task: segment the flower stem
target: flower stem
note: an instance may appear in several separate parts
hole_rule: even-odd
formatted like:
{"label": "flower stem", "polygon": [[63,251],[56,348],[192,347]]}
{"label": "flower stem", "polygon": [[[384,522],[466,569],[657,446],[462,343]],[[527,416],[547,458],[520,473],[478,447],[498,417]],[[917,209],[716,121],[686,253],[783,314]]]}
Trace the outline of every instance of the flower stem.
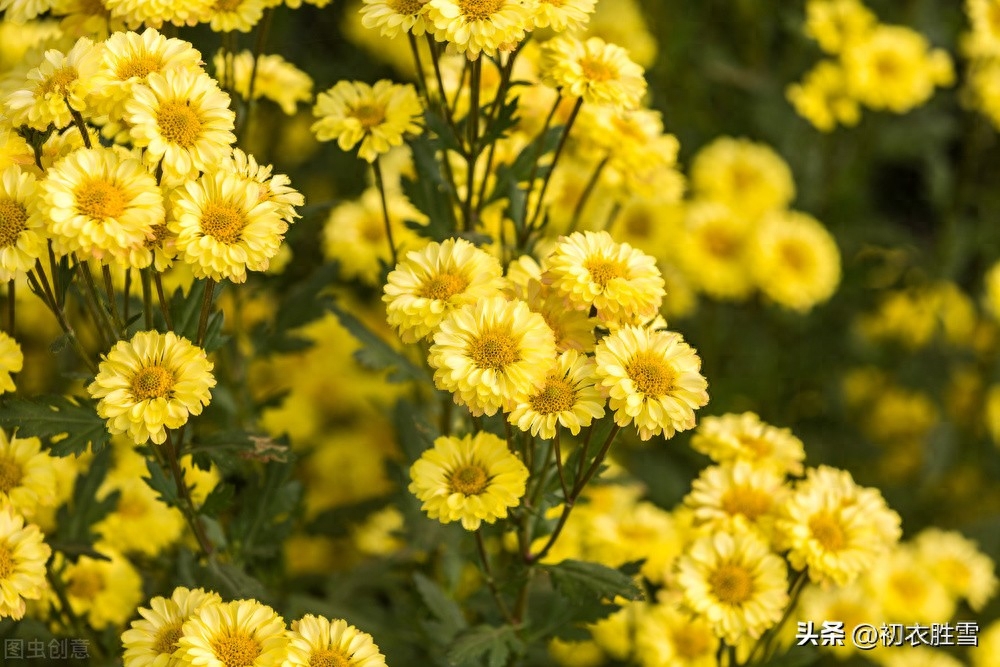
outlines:
{"label": "flower stem", "polygon": [[598,164],[587,183],[574,209],[570,224],[566,234],[571,234],[577,230],[581,217],[586,205],[594,191],[602,173],[609,161],[610,156],[605,156]]}
{"label": "flower stem", "polygon": [[375,160],[372,164],[376,185],[379,191],[384,219],[387,242],[388,243],[393,267],[398,264],[398,259],[396,247],[393,236],[387,198],[380,162],[380,158],[377,155]]}
{"label": "flower stem", "polygon": [[216,285],[216,281],[211,278],[207,278],[202,306],[200,316],[196,344],[200,347],[204,347],[205,338],[207,331],[208,320],[210,315]]}
{"label": "flower stem", "polygon": [[11,337],[14,337],[15,333],[15,316],[16,296],[15,291],[16,283],[12,278],[8,283],[8,290],[7,294],[8,300],[8,332]]}
{"label": "flower stem", "polygon": [[178,454],[169,430],[166,430],[166,439],[162,447],[178,492],[182,501],[181,509],[187,520],[204,555],[211,556],[214,551],[214,547],[205,532],[184,477],[179,461]]}
{"label": "flower stem", "polygon": [[30,270],[27,275],[29,283],[56,318],[58,322],[78,356],[86,365],[89,371],[96,375],[98,370],[97,366],[90,357],[77,336],[75,331],[66,318],[60,307],[56,305],[50,294],[47,282],[43,272],[39,269],[39,276],[37,277]]}
{"label": "flower stem", "polygon": [[754,664],[754,660],[760,650],[761,653],[761,665],[767,664],[770,660],[774,641],[798,604],[798,600],[808,579],[808,569],[803,569],[797,573],[790,590],[789,602],[779,622],[758,639],[744,664],[747,665]]}
{"label": "flower stem", "polygon": [[153,276],[159,304],[161,312],[164,318],[164,321],[168,329],[173,330],[173,325],[168,302],[166,300],[162,282],[162,277],[160,271],[154,271]]}
{"label": "flower stem", "polygon": [[151,330],[154,328],[152,304],[152,279],[150,273],[152,269],[146,268],[141,270],[142,290],[143,300],[144,322],[146,330]]}
{"label": "flower stem", "polygon": [[474,531],[479,558],[482,565],[484,574],[488,588],[489,588],[498,608],[506,621],[512,625],[516,625],[515,621],[506,603],[503,599],[499,591],[492,569],[485,546],[484,539],[482,535],[481,528]]}
{"label": "flower stem", "polygon": [[544,207],[544,199],[553,174],[583,103],[583,98],[578,98],[569,116],[553,157],[550,167],[544,178],[535,212],[529,224],[526,225],[526,229],[530,230],[534,229]]}

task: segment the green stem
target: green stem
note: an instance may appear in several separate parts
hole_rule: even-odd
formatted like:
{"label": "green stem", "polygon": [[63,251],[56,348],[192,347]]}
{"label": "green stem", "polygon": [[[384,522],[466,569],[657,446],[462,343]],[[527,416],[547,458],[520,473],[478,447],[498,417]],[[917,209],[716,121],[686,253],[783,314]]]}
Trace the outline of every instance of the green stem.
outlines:
{"label": "green stem", "polygon": [[216,281],[211,278],[207,278],[203,301],[199,320],[199,324],[196,345],[200,347],[204,347],[205,338],[207,330],[208,321],[210,314],[216,285]]}
{"label": "green stem", "polygon": [[86,149],[90,149],[93,147],[87,126],[80,112],[74,109],[70,109],[71,115],[81,134],[83,143]]}
{"label": "green stem", "polygon": [[587,183],[574,209],[570,225],[566,234],[571,234],[577,230],[582,214],[588,201],[596,187],[602,173],[610,159],[610,155],[603,158],[598,164]]}
{"label": "green stem", "polygon": [[498,608],[506,621],[512,625],[516,625],[515,620],[500,593],[493,573],[485,546],[484,539],[482,535],[481,528],[474,531],[479,558],[482,566],[487,585],[496,603]]}
{"label": "green stem", "polygon": [[167,436],[162,448],[177,490],[182,500],[182,505],[181,509],[187,520],[204,555],[208,557],[213,554],[214,548],[205,531],[190,493],[190,489],[186,483],[179,461],[178,455],[169,430],[166,431]]}
{"label": "green stem", "polygon": [[152,287],[151,268],[148,267],[141,270],[142,289],[143,301],[144,322],[146,331],[154,329],[154,322],[152,304]]}
{"label": "green stem", "polygon": [[118,311],[116,295],[113,285],[113,278],[111,272],[110,266],[106,264],[102,264],[102,273],[104,280],[105,291],[109,306],[111,320],[115,328],[116,338],[120,337],[125,327]]}
{"label": "green stem", "polygon": [[761,652],[761,665],[768,664],[772,650],[772,645],[782,628],[797,606],[800,595],[808,580],[808,569],[798,571],[792,584],[789,597],[789,602],[779,622],[758,639],[747,659],[745,665],[753,664],[758,652]]}
{"label": "green stem", "polygon": [[[27,277],[30,284],[56,318],[59,324],[77,355],[85,364],[90,372],[96,376],[98,368],[84,348],[75,331],[66,318],[62,310],[52,301],[47,293],[47,281],[42,273],[40,279],[29,271]],[[45,288],[40,284],[40,280],[46,284]]]}
{"label": "green stem", "polygon": [[396,246],[394,241],[385,187],[380,163],[380,159],[377,155],[375,160],[372,164],[375,180],[380,196],[386,233],[387,242],[389,246],[393,268],[398,264],[398,259]]}
{"label": "green stem", "polygon": [[556,465],[561,488],[564,500],[569,497],[569,489],[566,481],[565,476],[560,445],[560,427],[557,425],[553,441],[553,446]]}
{"label": "green stem", "polygon": [[583,98],[578,98],[569,116],[553,157],[550,167],[545,176],[539,196],[535,212],[529,224],[526,225],[526,229],[531,230],[535,229],[538,220],[544,207],[545,196],[558,162],[562,154],[576,119],[582,106],[583,102]]}
{"label": "green stem", "polygon": [[94,321],[95,326],[101,336],[106,348],[110,348],[117,339],[114,329],[114,325],[110,319],[107,309],[102,305],[95,282],[89,268],[88,264],[74,257],[74,269],[86,288],[84,292],[86,296],[85,302],[90,304],[89,310]]}
{"label": "green stem", "polygon": [[166,300],[160,272],[154,270],[153,275],[154,281],[161,313],[164,317],[164,321],[168,329],[173,330],[173,325],[168,302]]}
{"label": "green stem", "polygon": [[[268,7],[264,12],[262,19],[258,25],[253,55],[253,60],[246,98],[246,115],[237,126],[236,133],[238,144],[246,136],[252,120],[256,106],[254,95],[259,64],[270,30],[274,11],[272,7]],[[233,85],[235,89],[235,81]]]}
{"label": "green stem", "polygon": [[132,283],[132,268],[126,268],[124,278],[123,311],[123,331],[128,324],[131,312],[131,304],[130,300]]}
{"label": "green stem", "polygon": [[482,59],[477,59],[471,63],[470,76],[469,109],[467,120],[467,131],[468,151],[466,156],[467,168],[466,197],[464,208],[464,223],[466,231],[473,231],[476,226],[473,203],[476,191],[475,179],[477,162],[481,152],[479,144],[479,109],[481,89],[481,77]]}
{"label": "green stem", "polygon": [[545,119],[542,129],[535,138],[536,149],[527,181],[527,188],[525,196],[524,218],[527,219],[530,205],[530,201],[539,167],[539,163],[544,150],[545,138],[551,125],[553,119],[562,101],[562,97],[560,93]]}
{"label": "green stem", "polygon": [[8,291],[7,295],[8,299],[8,332],[11,337],[15,337],[16,296],[15,291],[16,283],[12,278],[8,283]]}

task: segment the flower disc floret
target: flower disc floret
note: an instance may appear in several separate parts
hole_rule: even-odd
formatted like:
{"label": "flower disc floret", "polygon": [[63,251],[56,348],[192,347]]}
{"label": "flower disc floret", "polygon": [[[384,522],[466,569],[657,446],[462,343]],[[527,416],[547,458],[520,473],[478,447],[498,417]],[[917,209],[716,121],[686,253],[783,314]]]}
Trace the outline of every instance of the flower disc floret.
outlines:
{"label": "flower disc floret", "polygon": [[404,342],[411,343],[430,337],[447,314],[459,307],[498,295],[504,284],[501,266],[495,258],[463,239],[448,239],[440,243],[431,242],[421,250],[409,252],[388,276],[384,291],[388,322],[396,329]]}
{"label": "flower disc floret", "polygon": [[585,28],[595,10],[597,0],[539,0],[534,22],[536,28],[550,28],[554,32],[559,33],[580,30]]}
{"label": "flower disc floret", "polygon": [[446,523],[461,521],[465,530],[477,530],[483,521],[493,523],[499,518],[506,518],[509,508],[517,506],[525,492],[525,485],[529,474],[527,468],[507,447],[505,441],[487,432],[479,432],[475,436],[455,437],[441,437],[435,440],[433,448],[426,451],[411,467],[409,490],[423,502],[422,509],[431,518]]}
{"label": "flower disc floret", "polygon": [[509,415],[509,422],[524,431],[530,431],[532,435],[547,439],[553,438],[559,425],[566,428],[574,435],[578,434],[582,427],[589,426],[593,420],[603,418],[605,398],[598,387],[594,363],[592,359],[573,350],[567,350],[560,355],[556,366],[546,379],[543,386],[529,395],[525,401],[519,402]]}
{"label": "flower disc floret", "polygon": [[766,467],[783,474],[801,475],[805,456],[804,444],[789,429],[775,427],[764,422],[754,412],[734,413],[703,418],[691,441],[692,448],[710,457],[718,463],[742,460],[752,463],[754,467]]}
{"label": "flower disc floret", "polygon": [[319,141],[336,140],[340,148],[346,152],[360,143],[359,157],[369,162],[374,162],[378,156],[403,143],[404,135],[421,132],[423,109],[413,85],[400,85],[383,79],[372,86],[362,82],[341,81],[318,97],[313,113],[318,119],[311,127]]}
{"label": "flower disc floret", "polygon": [[492,415],[500,409],[509,410],[535,390],[542,387],[556,360],[554,334],[540,315],[532,312],[523,301],[508,301],[502,297],[491,297],[453,311],[441,322],[429,352],[429,364],[434,369],[434,383],[440,389],[452,392],[456,403],[467,406],[472,413]]}
{"label": "flower disc floret", "polygon": [[107,420],[108,431],[114,434],[127,433],[138,445],[150,441],[161,445],[166,439],[166,429],[176,429],[187,422],[189,415],[198,415],[210,401],[210,390],[217,383],[211,371],[213,367],[204,350],[172,332],[161,334],[154,331],[138,332],[131,340],[118,342],[100,364],[97,375],[88,390],[92,397],[100,399],[97,408],[98,415]]}
{"label": "flower disc floret", "polygon": [[595,349],[596,372],[609,396],[609,406],[615,413],[615,421],[620,427],[634,422],[643,441],[661,433],[668,439],[677,432],[695,427],[694,411],[708,403],[707,382],[700,372],[701,361],[695,352],[678,333],[627,326],[605,337]]}
{"label": "flower disc floret", "polygon": [[559,36],[543,44],[540,65],[540,72],[543,82],[571,96],[581,98],[585,103],[610,106],[620,109],[634,109],[639,107],[647,87],[643,69],[629,58],[628,52],[622,47],[607,43],[595,36],[583,41],[571,36]]}

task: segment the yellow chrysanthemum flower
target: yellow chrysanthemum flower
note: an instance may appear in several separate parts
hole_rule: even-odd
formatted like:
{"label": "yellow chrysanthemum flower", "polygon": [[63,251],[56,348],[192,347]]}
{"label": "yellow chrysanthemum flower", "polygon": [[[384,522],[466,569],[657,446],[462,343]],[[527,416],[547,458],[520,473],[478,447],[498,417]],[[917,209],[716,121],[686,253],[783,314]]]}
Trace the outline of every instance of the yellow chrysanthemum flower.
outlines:
{"label": "yellow chrysanthemum flower", "polygon": [[210,401],[210,389],[217,384],[212,373],[213,366],[202,349],[171,332],[163,334],[153,331],[137,332],[131,340],[118,342],[100,364],[98,374],[88,388],[91,397],[100,399],[97,408],[98,415],[108,420],[107,427],[112,434],[127,433],[139,445],[151,440],[158,445],[166,441],[166,429],[176,429],[187,422],[189,415],[198,415]]}
{"label": "yellow chrysanthemum flower", "polygon": [[148,475],[144,459],[138,457],[137,465],[118,466],[106,477],[97,494],[99,500],[114,492],[119,494],[116,506],[100,521],[92,529],[102,537],[104,543],[117,550],[127,554],[142,554],[148,556],[156,556],[180,538],[185,526],[184,518],[178,509],[169,506],[159,499],[159,494],[148,485],[143,477]]}
{"label": "yellow chrysanthemum flower", "polygon": [[840,281],[840,253],[835,240],[826,228],[812,216],[794,210],[769,213],[754,230],[753,239],[749,247],[749,260],[752,274],[762,293],[778,304],[799,312],[805,312],[832,297]]}
{"label": "yellow chrysanthemum flower", "polygon": [[598,342],[595,355],[597,373],[610,396],[609,406],[615,413],[615,421],[620,427],[634,422],[643,441],[662,433],[665,438],[672,438],[676,431],[689,430],[695,426],[694,410],[708,403],[707,382],[700,372],[701,361],[696,352],[677,333],[633,327],[625,327]]}
{"label": "yellow chrysanthemum flower", "polygon": [[606,43],[598,37],[591,37],[585,41],[569,36],[559,36],[543,44],[539,69],[543,82],[571,96],[580,98],[586,103],[610,106],[621,109],[634,109],[640,106],[641,101],[646,92],[646,83],[643,69],[629,58],[627,50],[619,46]]}
{"label": "yellow chrysanthemum flower", "polygon": [[201,21],[209,23],[212,31],[226,33],[236,31],[248,33],[263,19],[264,10],[271,4],[266,0],[215,0]]}
{"label": "yellow chrysanthemum flower", "polygon": [[178,648],[175,654],[184,664],[203,665],[207,667],[231,667],[251,665],[255,667],[278,667],[285,658],[288,641],[286,626],[283,619],[272,608],[257,601],[244,599],[225,603],[209,603],[202,606],[183,624],[181,637],[177,640]]}
{"label": "yellow chrysanthemum flower", "polygon": [[805,33],[817,41],[822,49],[828,53],[835,54],[839,53],[852,41],[862,38],[877,25],[877,16],[859,0],[809,0],[806,5]]}
{"label": "yellow chrysanthemum flower", "polygon": [[961,44],[963,53],[970,58],[992,58],[1000,55],[1000,2],[996,0],[966,0],[965,7],[971,26],[971,31],[963,36]]}
{"label": "yellow chrysanthemum flower", "polygon": [[556,33],[576,31],[584,29],[590,19],[590,15],[594,13],[597,0],[539,0],[538,6],[534,19],[535,28],[549,28]]}
{"label": "yellow chrysanthemum flower", "polygon": [[129,28],[134,30],[143,25],[158,29],[166,22],[178,26],[195,26],[211,8],[214,0],[102,0],[102,2],[111,12],[112,17],[123,20]]}
{"label": "yellow chrysanthemum flower", "polygon": [[44,131],[52,124],[57,128],[65,128],[73,122],[71,111],[82,111],[86,109],[86,96],[92,84],[92,78],[100,64],[102,46],[96,46],[90,39],[83,37],[66,53],[53,49],[46,51],[42,63],[28,72],[23,86],[15,88],[5,99],[4,105],[8,119],[12,126],[25,125]]}
{"label": "yellow chrysanthemum flower", "polygon": [[[804,621],[812,621],[817,628],[821,628],[824,621],[835,619],[843,623],[846,632],[862,624],[871,624],[877,627],[888,621],[878,601],[865,586],[863,579],[844,587],[827,587],[808,585],[803,589],[796,617]],[[842,660],[861,650],[851,641],[847,641],[842,645],[821,646],[821,650],[828,650]]]}
{"label": "yellow chrysanthemum flower", "polygon": [[293,622],[290,629],[287,656],[282,667],[315,667],[321,665],[329,665],[337,667],[386,667],[385,656],[381,654],[371,635],[359,630],[342,619],[329,620],[325,617],[308,614]]}
{"label": "yellow chrysanthemum flower", "polygon": [[0,11],[4,12],[4,20],[16,24],[22,25],[27,23],[49,10],[52,4],[52,0],[0,0]]}
{"label": "yellow chrysanthemum flower", "polygon": [[0,394],[11,392],[16,390],[16,386],[11,374],[22,371],[24,358],[20,346],[15,339],[11,337],[6,333],[0,331]]}
{"label": "yellow chrysanthemum flower", "polygon": [[423,108],[415,90],[412,85],[395,84],[387,80],[382,80],[371,86],[362,82],[341,81],[318,97],[312,113],[319,119],[311,126],[319,141],[330,141],[336,139],[340,148],[348,152],[360,142],[359,157],[373,163],[379,155],[387,152],[393,147],[402,145],[405,134],[421,132]]}
{"label": "yellow chrysanthemum flower", "polygon": [[697,197],[726,204],[746,218],[754,220],[767,211],[784,208],[794,199],[795,187],[791,171],[786,162],[769,146],[744,139],[721,137],[699,151],[691,165],[691,187]]}
{"label": "yellow chrysanthemum flower", "polygon": [[430,26],[427,17],[427,0],[363,0],[363,5],[360,11],[362,16],[361,21],[365,28],[373,29],[378,28],[382,36],[392,39],[403,33],[409,33],[416,37],[424,35]]}
{"label": "yellow chrysanthemum flower", "polygon": [[173,667],[180,662],[174,657],[182,631],[183,624],[205,604],[220,604],[222,600],[217,593],[208,592],[201,588],[192,590],[184,587],[177,587],[169,598],[155,597],[149,601],[150,608],[139,607],[138,612],[143,618],[132,621],[130,629],[125,631],[121,637],[124,650],[123,659],[124,667]]}
{"label": "yellow chrysanthemum flower", "polygon": [[196,180],[188,181],[172,195],[172,216],[166,227],[176,236],[177,254],[192,270],[197,278],[228,279],[236,283],[245,282],[247,270],[263,271],[268,268],[270,259],[276,255],[288,225],[281,217],[281,209],[272,201],[260,199],[260,187],[254,182],[237,174],[220,170],[206,173]]}
{"label": "yellow chrysanthemum flower", "polygon": [[801,83],[789,86],[786,95],[798,114],[807,120],[820,131],[831,132],[839,125],[854,126],[861,120],[860,108],[857,100],[850,96],[847,84],[846,74],[840,64],[829,60],[821,60],[813,69],[806,73]]}
{"label": "yellow chrysanthemum flower", "polygon": [[[261,54],[258,58],[255,73],[253,53],[247,49],[235,55],[219,50],[213,59],[216,77],[222,87],[232,90],[246,101],[250,93],[250,79],[254,75],[253,99],[265,98],[277,103],[285,114],[291,116],[296,114],[299,102],[309,103],[312,99],[313,79],[307,74],[277,54]],[[233,84],[229,84],[227,77],[231,70]]]}
{"label": "yellow chrysanthemum flower", "polygon": [[868,33],[866,37],[849,44],[841,56],[851,95],[872,109],[904,113],[923,104],[933,95],[935,87],[952,85],[954,78],[953,63],[945,50],[932,49],[923,35],[905,26],[879,25]]}
{"label": "yellow chrysanthemum flower", "polygon": [[867,571],[866,581],[869,594],[877,600],[889,619],[906,624],[920,623],[929,625],[941,618],[953,618],[957,605],[957,599],[940,580],[933,576],[928,576],[929,563],[923,560],[912,543],[899,545],[877,559]]}
{"label": "yellow chrysanthemum flower", "polygon": [[551,286],[572,308],[589,311],[591,307],[596,308],[598,318],[607,322],[638,323],[651,319],[658,313],[664,294],[664,282],[656,266],[655,259],[625,244],[616,243],[608,232],[578,232],[561,239],[545,262],[547,269],[542,278],[543,282]]}
{"label": "yellow chrysanthemum flower", "polygon": [[133,247],[154,238],[154,226],[162,224],[165,218],[163,195],[156,181],[139,160],[129,157],[112,148],[77,149],[55,164],[39,184],[38,207],[46,222],[55,253],[65,256],[78,253],[81,259],[93,258],[104,261],[108,257],[122,257]]}
{"label": "yellow chrysanthemum flower", "polygon": [[442,321],[438,331],[434,334],[428,360],[434,370],[434,381],[437,388],[454,393],[455,403],[466,405],[472,414],[493,416],[499,409],[507,411],[528,397],[531,392],[542,387],[556,360],[554,335],[541,316],[532,312],[524,302],[507,300],[498,296],[484,299],[451,312]]}
{"label": "yellow chrysanthemum flower", "polygon": [[294,208],[304,205],[304,197],[290,185],[291,181],[286,174],[273,174],[273,165],[259,165],[254,157],[237,148],[233,150],[232,155],[222,160],[218,165],[221,170],[237,174],[255,183],[258,189],[257,200],[268,201],[275,205],[280,218],[289,225],[302,216]]}
{"label": "yellow chrysanthemum flower", "polygon": [[975,611],[980,611],[997,591],[998,583],[992,559],[980,550],[976,543],[966,538],[959,532],[929,528],[922,531],[915,539],[913,544],[920,559],[927,564],[933,577],[942,583],[953,596],[966,599],[970,607]]}
{"label": "yellow chrysanthemum flower", "polygon": [[11,506],[0,503],[0,619],[8,617],[18,621],[24,616],[26,609],[25,600],[39,600],[48,588],[46,578],[46,563],[51,555],[51,549],[43,540],[43,535],[36,525],[29,523]]}
{"label": "yellow chrysanthemum flower", "polygon": [[577,435],[582,427],[589,426],[593,419],[600,419],[604,414],[604,397],[596,385],[597,381],[593,359],[568,349],[558,357],[557,365],[546,379],[543,387],[531,393],[526,400],[519,402],[508,416],[508,421],[522,430],[544,439],[553,438],[559,425],[569,430],[573,435]]}
{"label": "yellow chrysanthemum flower", "polygon": [[[72,612],[97,631],[112,626],[120,627],[134,614],[143,597],[141,576],[129,560],[116,551],[104,545],[98,545],[97,549],[105,559],[96,559],[83,555],[74,563],[66,563],[61,576],[65,586],[66,597]],[[50,603],[58,607],[61,603],[51,594]],[[58,553],[56,563],[62,559]]]}
{"label": "yellow chrysanthemum flower", "polygon": [[533,27],[533,16],[539,0],[429,0],[426,9],[426,21],[436,40],[450,43],[460,53],[465,53],[469,60],[476,60],[480,54],[493,55],[498,49],[511,47],[524,39],[525,33]]}
{"label": "yellow chrysanthemum flower", "polygon": [[1000,620],[997,620],[985,627],[978,635],[978,650],[970,652],[971,664],[975,667],[996,667],[996,656],[1000,655]]}
{"label": "yellow chrysanthemum flower", "polygon": [[150,73],[145,84],[133,86],[132,97],[125,104],[125,119],[130,126],[130,135],[135,146],[144,148],[144,160],[149,165],[163,167],[163,183],[173,183],[197,177],[198,173],[216,164],[231,152],[231,144],[235,142],[234,127],[236,114],[229,108],[230,99],[207,74],[174,68],[163,73]]}
{"label": "yellow chrysanthemum flower", "polygon": [[125,113],[124,102],[130,98],[135,85],[146,83],[150,74],[164,72],[173,69],[183,69],[195,72],[201,69],[201,54],[188,42],[174,38],[167,38],[152,28],[148,28],[140,34],[133,32],[116,32],[104,42],[101,65],[92,78],[92,99],[96,111],[109,116],[111,120],[120,121]]}
{"label": "yellow chrysanthemum flower", "polygon": [[[332,208],[323,230],[322,242],[325,258],[338,261],[341,277],[347,279],[358,279],[366,284],[377,287],[381,284],[384,264],[391,264],[392,256],[386,231],[385,213],[382,207],[381,194],[377,188],[373,187],[363,192],[358,200],[345,202]],[[425,241],[406,225],[407,221],[422,223],[428,219],[399,191],[388,191],[386,197],[389,219],[395,249],[398,255],[419,248]]]}
{"label": "yellow chrysanthemum flower", "polygon": [[878,489],[859,487],[847,471],[822,466],[807,471],[806,478],[798,483],[782,509],[782,516],[777,523],[778,541],[780,548],[789,550],[788,559],[792,566],[800,570],[808,568],[810,579],[815,582],[832,582],[842,586],[848,584],[869,568],[898,541],[901,532],[899,515],[890,509]]}
{"label": "yellow chrysanthemum flower", "polygon": [[716,657],[719,641],[714,632],[712,626],[705,617],[692,616],[681,611],[675,605],[660,603],[648,607],[639,619],[636,628],[636,656],[641,667],[715,667],[718,663]]}
{"label": "yellow chrysanthemum flower", "polygon": [[436,438],[433,449],[426,450],[410,469],[410,492],[423,502],[421,509],[432,519],[445,523],[460,521],[466,530],[477,530],[483,521],[490,523],[507,516],[509,508],[517,506],[525,492],[525,486],[529,473],[524,464],[508,449],[505,441],[483,430],[473,436]]}
{"label": "yellow chrysanthemum flower", "polygon": [[696,523],[708,530],[739,531],[751,529],[768,542],[772,540],[775,521],[779,514],[779,510],[789,490],[784,483],[784,475],[772,469],[757,467],[746,461],[737,460],[720,466],[714,466],[703,469],[697,479],[692,482],[692,490],[683,501],[693,510]]}
{"label": "yellow chrysanthemum flower", "polygon": [[746,218],[739,215],[729,206],[717,202],[697,201],[688,205],[684,218],[684,230],[676,242],[678,264],[684,273],[698,289],[714,298],[722,300],[739,300],[747,298],[753,288],[747,258],[747,248],[752,226]]}
{"label": "yellow chrysanthemum flower", "polygon": [[[0,281],[5,282],[24,275],[34,267],[35,262],[42,254],[45,248],[43,225],[43,220],[33,205],[37,191],[35,176],[29,172],[24,172],[16,165],[11,165],[0,171]],[[5,389],[0,381],[0,394]]]}
{"label": "yellow chrysanthemum flower", "polygon": [[504,285],[502,269],[497,259],[463,239],[447,239],[440,243],[432,242],[419,251],[410,251],[388,276],[382,300],[386,303],[387,320],[398,332],[403,342],[412,343],[431,336],[447,314],[458,308],[499,294]]}
{"label": "yellow chrysanthemum flower", "polygon": [[786,565],[782,559],[770,551],[764,541],[752,533],[735,533],[718,532],[695,542],[677,564],[678,576],[677,581],[685,602],[692,610],[708,619],[717,635],[733,646],[747,636],[756,638],[780,620],[788,602]]}
{"label": "yellow chrysanthemum flower", "polygon": [[41,450],[41,442],[37,437],[19,438],[15,436],[9,437],[4,430],[0,428],[0,506],[11,505],[19,514],[31,519],[39,508],[50,507],[55,503],[56,486],[55,469],[50,456]]}
{"label": "yellow chrysanthemum flower", "polygon": [[767,467],[781,474],[801,475],[805,456],[804,445],[789,429],[772,426],[762,421],[755,413],[747,412],[740,414],[731,413],[720,416],[704,417],[691,440],[692,448],[710,457],[718,463],[743,460],[751,462],[755,467]]}

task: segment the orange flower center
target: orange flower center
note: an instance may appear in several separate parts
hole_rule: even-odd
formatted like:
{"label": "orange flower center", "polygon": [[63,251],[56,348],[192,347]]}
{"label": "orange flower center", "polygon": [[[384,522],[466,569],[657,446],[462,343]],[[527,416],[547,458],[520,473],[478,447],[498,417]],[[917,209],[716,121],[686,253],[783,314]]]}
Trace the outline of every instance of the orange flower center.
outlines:
{"label": "orange flower center", "polygon": [[390,0],[389,7],[398,14],[403,15],[414,15],[420,13],[422,10],[426,1],[416,0]]}
{"label": "orange flower center", "polygon": [[814,538],[828,551],[836,552],[844,548],[846,544],[846,536],[840,524],[828,513],[824,512],[816,515],[811,518],[809,522],[809,528]]}
{"label": "orange flower center", "polygon": [[423,285],[419,295],[424,298],[439,300],[446,300],[454,295],[462,292],[468,287],[469,281],[465,276],[448,273],[442,273],[435,276]]}
{"label": "orange flower center", "polygon": [[579,61],[584,77],[589,81],[601,83],[617,78],[619,74],[617,68],[607,61],[598,56],[586,56]]}
{"label": "orange flower center", "polygon": [[175,380],[173,373],[164,367],[157,365],[153,365],[142,369],[134,377],[132,383],[132,391],[136,399],[140,401],[150,399],[167,397],[173,387]]}
{"label": "orange flower center", "polygon": [[593,258],[585,263],[584,268],[586,268],[594,282],[604,287],[613,279],[627,277],[627,271],[622,262],[597,258]]}
{"label": "orange flower center", "polygon": [[244,0],[217,0],[213,8],[215,11],[228,12],[233,12],[240,7]]}
{"label": "orange flower center", "polygon": [[780,245],[779,252],[781,258],[787,267],[798,273],[804,273],[806,269],[810,266],[810,261],[809,251],[803,245],[791,242],[785,242]]}
{"label": "orange flower center", "polygon": [[70,578],[67,588],[67,593],[71,596],[80,599],[91,601],[94,597],[105,589],[106,583],[104,577],[100,572],[93,569],[78,569]]}
{"label": "orange flower center", "polygon": [[156,115],[156,121],[160,132],[166,140],[185,148],[190,148],[200,135],[202,128],[201,120],[196,112],[187,101],[169,101],[161,104]]}
{"label": "orange flower center", "polygon": [[723,511],[732,516],[741,514],[752,521],[768,512],[772,505],[771,496],[760,490],[747,486],[734,486],[722,495],[721,504]]}
{"label": "orange flower center", "polygon": [[310,667],[350,667],[350,661],[341,651],[333,649],[323,649],[313,653],[309,663]]}
{"label": "orange flower center", "polygon": [[488,20],[504,6],[504,0],[459,0],[458,5],[460,11],[465,18],[467,22]]}
{"label": "orange flower center", "polygon": [[739,438],[740,444],[750,450],[759,457],[765,457],[770,455],[774,449],[773,443],[765,438],[757,437],[745,436]]}
{"label": "orange flower center", "polygon": [[151,54],[141,54],[119,63],[116,69],[116,74],[119,79],[123,81],[127,80],[133,77],[144,79],[148,74],[159,71],[162,66],[161,60],[158,56]]}
{"label": "orange flower center", "polygon": [[12,458],[4,457],[0,459],[0,493],[8,494],[21,483],[23,472],[21,465]]}
{"label": "orange flower center", "polygon": [[559,376],[550,376],[547,380],[543,390],[529,399],[530,405],[535,412],[545,415],[571,410],[576,400],[576,391],[565,379]]}
{"label": "orange flower center", "polygon": [[177,649],[177,642],[182,635],[181,626],[181,622],[176,622],[161,629],[153,646],[153,650],[158,654],[163,654],[170,655]]}
{"label": "orange flower center", "polygon": [[93,219],[99,220],[116,219],[125,213],[127,202],[127,196],[115,184],[102,179],[94,179],[86,182],[75,191],[77,207],[81,213]]}
{"label": "orange flower center", "polygon": [[385,110],[383,107],[369,104],[362,104],[351,110],[351,115],[356,118],[366,131],[382,123],[385,119]]}
{"label": "orange flower center", "polygon": [[479,368],[501,371],[507,366],[520,360],[520,356],[517,343],[509,333],[501,331],[487,331],[470,344],[470,355],[472,359]]}
{"label": "orange flower center", "polygon": [[58,95],[65,95],[66,90],[70,84],[78,78],[78,74],[75,68],[71,67],[64,67],[57,70],[48,78],[39,85],[38,91],[39,97],[44,97],[50,93],[54,93]]}
{"label": "orange flower center", "polygon": [[13,553],[6,543],[0,543],[0,582],[7,580],[13,574],[15,567]]}
{"label": "orange flower center", "polygon": [[703,629],[690,625],[686,625],[673,630],[671,637],[674,650],[680,657],[692,660],[708,653],[712,647],[712,637]]}
{"label": "orange flower center", "polygon": [[714,256],[721,259],[731,259],[738,255],[740,246],[739,242],[733,235],[723,228],[713,227],[709,227],[703,231],[703,238],[705,246],[709,253]]}
{"label": "orange flower center", "polygon": [[16,241],[20,234],[26,227],[28,215],[24,206],[18,202],[11,199],[4,199],[0,201],[0,247],[9,247],[15,245]]}
{"label": "orange flower center", "polygon": [[639,353],[629,362],[626,368],[626,373],[634,383],[638,391],[648,396],[664,396],[673,390],[676,378],[673,369],[660,357],[647,353]]}
{"label": "orange flower center", "polygon": [[452,491],[469,496],[477,495],[483,492],[488,487],[489,478],[486,471],[479,465],[473,464],[469,464],[456,469],[450,476],[449,481]]}
{"label": "orange flower center", "polygon": [[715,597],[720,601],[727,604],[736,605],[744,603],[753,595],[753,580],[751,574],[743,567],[732,563],[728,563],[720,566],[709,578],[709,583]]}
{"label": "orange flower center", "polygon": [[234,635],[226,635],[215,640],[212,644],[213,654],[227,667],[250,667],[261,653],[261,646],[251,637],[241,633]]}
{"label": "orange flower center", "polygon": [[230,245],[237,243],[240,239],[247,222],[243,212],[235,205],[211,200],[206,206],[202,215],[201,226],[204,233],[223,244]]}

